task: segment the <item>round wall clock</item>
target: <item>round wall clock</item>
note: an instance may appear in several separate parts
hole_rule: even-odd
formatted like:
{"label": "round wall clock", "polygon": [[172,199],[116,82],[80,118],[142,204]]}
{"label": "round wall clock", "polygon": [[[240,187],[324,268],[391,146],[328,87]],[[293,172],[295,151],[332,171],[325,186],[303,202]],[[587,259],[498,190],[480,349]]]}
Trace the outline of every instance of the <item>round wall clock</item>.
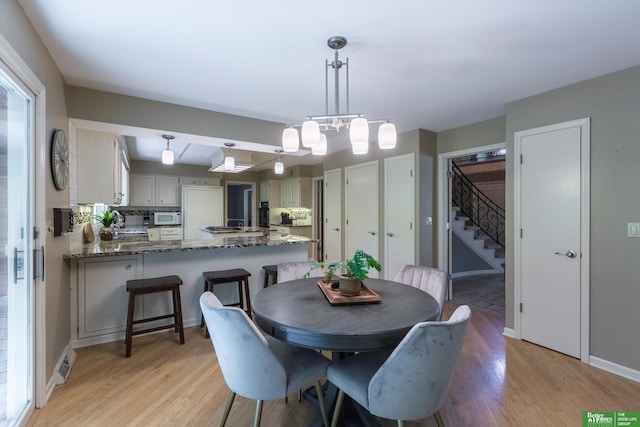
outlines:
{"label": "round wall clock", "polygon": [[62,129],[56,129],[53,136],[51,150],[51,167],[54,186],[55,186],[57,190],[64,190],[67,186],[69,174],[69,151],[68,144],[65,133]]}

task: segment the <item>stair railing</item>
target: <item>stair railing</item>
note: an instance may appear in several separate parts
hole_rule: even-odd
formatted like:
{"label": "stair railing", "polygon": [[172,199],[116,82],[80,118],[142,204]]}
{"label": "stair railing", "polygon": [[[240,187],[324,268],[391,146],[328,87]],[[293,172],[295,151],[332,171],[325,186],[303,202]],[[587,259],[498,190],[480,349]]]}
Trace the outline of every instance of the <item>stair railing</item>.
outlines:
{"label": "stair railing", "polygon": [[463,215],[469,218],[471,222],[501,247],[505,248],[505,214],[504,209],[499,206],[481,191],[460,169],[454,162],[452,165],[452,195],[453,205],[459,207]]}

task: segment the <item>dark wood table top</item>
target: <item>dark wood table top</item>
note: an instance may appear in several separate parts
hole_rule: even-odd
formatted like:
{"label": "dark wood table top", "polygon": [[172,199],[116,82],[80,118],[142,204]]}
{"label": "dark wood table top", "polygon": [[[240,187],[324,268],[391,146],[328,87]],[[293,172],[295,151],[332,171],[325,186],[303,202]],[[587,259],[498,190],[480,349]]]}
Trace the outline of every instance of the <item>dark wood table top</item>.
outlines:
{"label": "dark wood table top", "polygon": [[256,323],[266,332],[276,338],[299,346],[336,352],[374,351],[393,347],[399,343],[413,325],[419,322],[436,319],[438,311],[438,302],[424,291],[400,283],[379,279],[368,279],[364,284],[379,294],[382,299],[381,303],[353,305],[330,305],[317,283],[318,277],[279,283],[259,291],[252,300],[252,309]]}

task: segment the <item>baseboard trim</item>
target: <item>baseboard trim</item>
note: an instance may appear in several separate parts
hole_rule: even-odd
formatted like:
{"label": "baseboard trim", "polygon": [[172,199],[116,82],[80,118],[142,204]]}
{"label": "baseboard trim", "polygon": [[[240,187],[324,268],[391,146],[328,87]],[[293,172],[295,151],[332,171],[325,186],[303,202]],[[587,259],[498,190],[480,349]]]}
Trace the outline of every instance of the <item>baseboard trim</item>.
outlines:
{"label": "baseboard trim", "polygon": [[469,271],[453,273],[451,276],[453,279],[458,278],[466,277],[470,276],[487,275],[504,274],[504,272],[503,271],[495,270],[476,270],[474,271]]}
{"label": "baseboard trim", "polygon": [[617,375],[631,380],[640,383],[640,371],[629,368],[625,366],[614,363],[594,356],[589,356],[589,364],[595,367]]}
{"label": "baseboard trim", "polygon": [[505,327],[503,330],[503,336],[510,337],[508,338],[513,338],[515,337],[515,333],[514,329]]}

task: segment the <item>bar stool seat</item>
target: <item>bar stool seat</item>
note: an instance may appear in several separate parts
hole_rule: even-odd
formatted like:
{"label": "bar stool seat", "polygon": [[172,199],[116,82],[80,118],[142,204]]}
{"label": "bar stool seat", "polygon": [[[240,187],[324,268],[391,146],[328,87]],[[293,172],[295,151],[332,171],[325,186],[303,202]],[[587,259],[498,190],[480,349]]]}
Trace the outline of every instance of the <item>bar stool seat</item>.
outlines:
{"label": "bar stool seat", "polygon": [[[248,279],[252,274],[246,270],[241,268],[234,269],[203,272],[204,282],[204,292],[209,291],[213,292],[214,285],[237,282],[238,286],[238,302],[225,304],[225,306],[232,306],[239,307],[245,311],[250,318],[251,316],[251,309],[249,283]],[[209,336],[208,330],[204,322],[204,318],[202,315],[201,326],[205,328],[205,337],[208,338]],[[246,299],[246,307],[244,302]]]}
{"label": "bar stool seat", "polygon": [[[182,312],[181,308],[180,287],[183,283],[180,277],[175,275],[150,278],[130,280],[126,282],[126,289],[129,295],[127,322],[125,341],[126,347],[126,352],[125,357],[131,357],[132,336],[167,329],[174,329],[175,332],[179,333],[181,345],[185,343]],[[154,293],[161,292],[172,292],[173,312],[169,314],[136,320],[133,319],[135,310],[135,296]],[[168,318],[173,318],[173,323],[165,325],[133,331],[133,325],[159,320]]]}
{"label": "bar stool seat", "polygon": [[265,271],[264,281],[263,285],[263,289],[269,286],[269,279],[271,279],[271,285],[273,285],[277,283],[277,265],[266,265],[262,267]]}

